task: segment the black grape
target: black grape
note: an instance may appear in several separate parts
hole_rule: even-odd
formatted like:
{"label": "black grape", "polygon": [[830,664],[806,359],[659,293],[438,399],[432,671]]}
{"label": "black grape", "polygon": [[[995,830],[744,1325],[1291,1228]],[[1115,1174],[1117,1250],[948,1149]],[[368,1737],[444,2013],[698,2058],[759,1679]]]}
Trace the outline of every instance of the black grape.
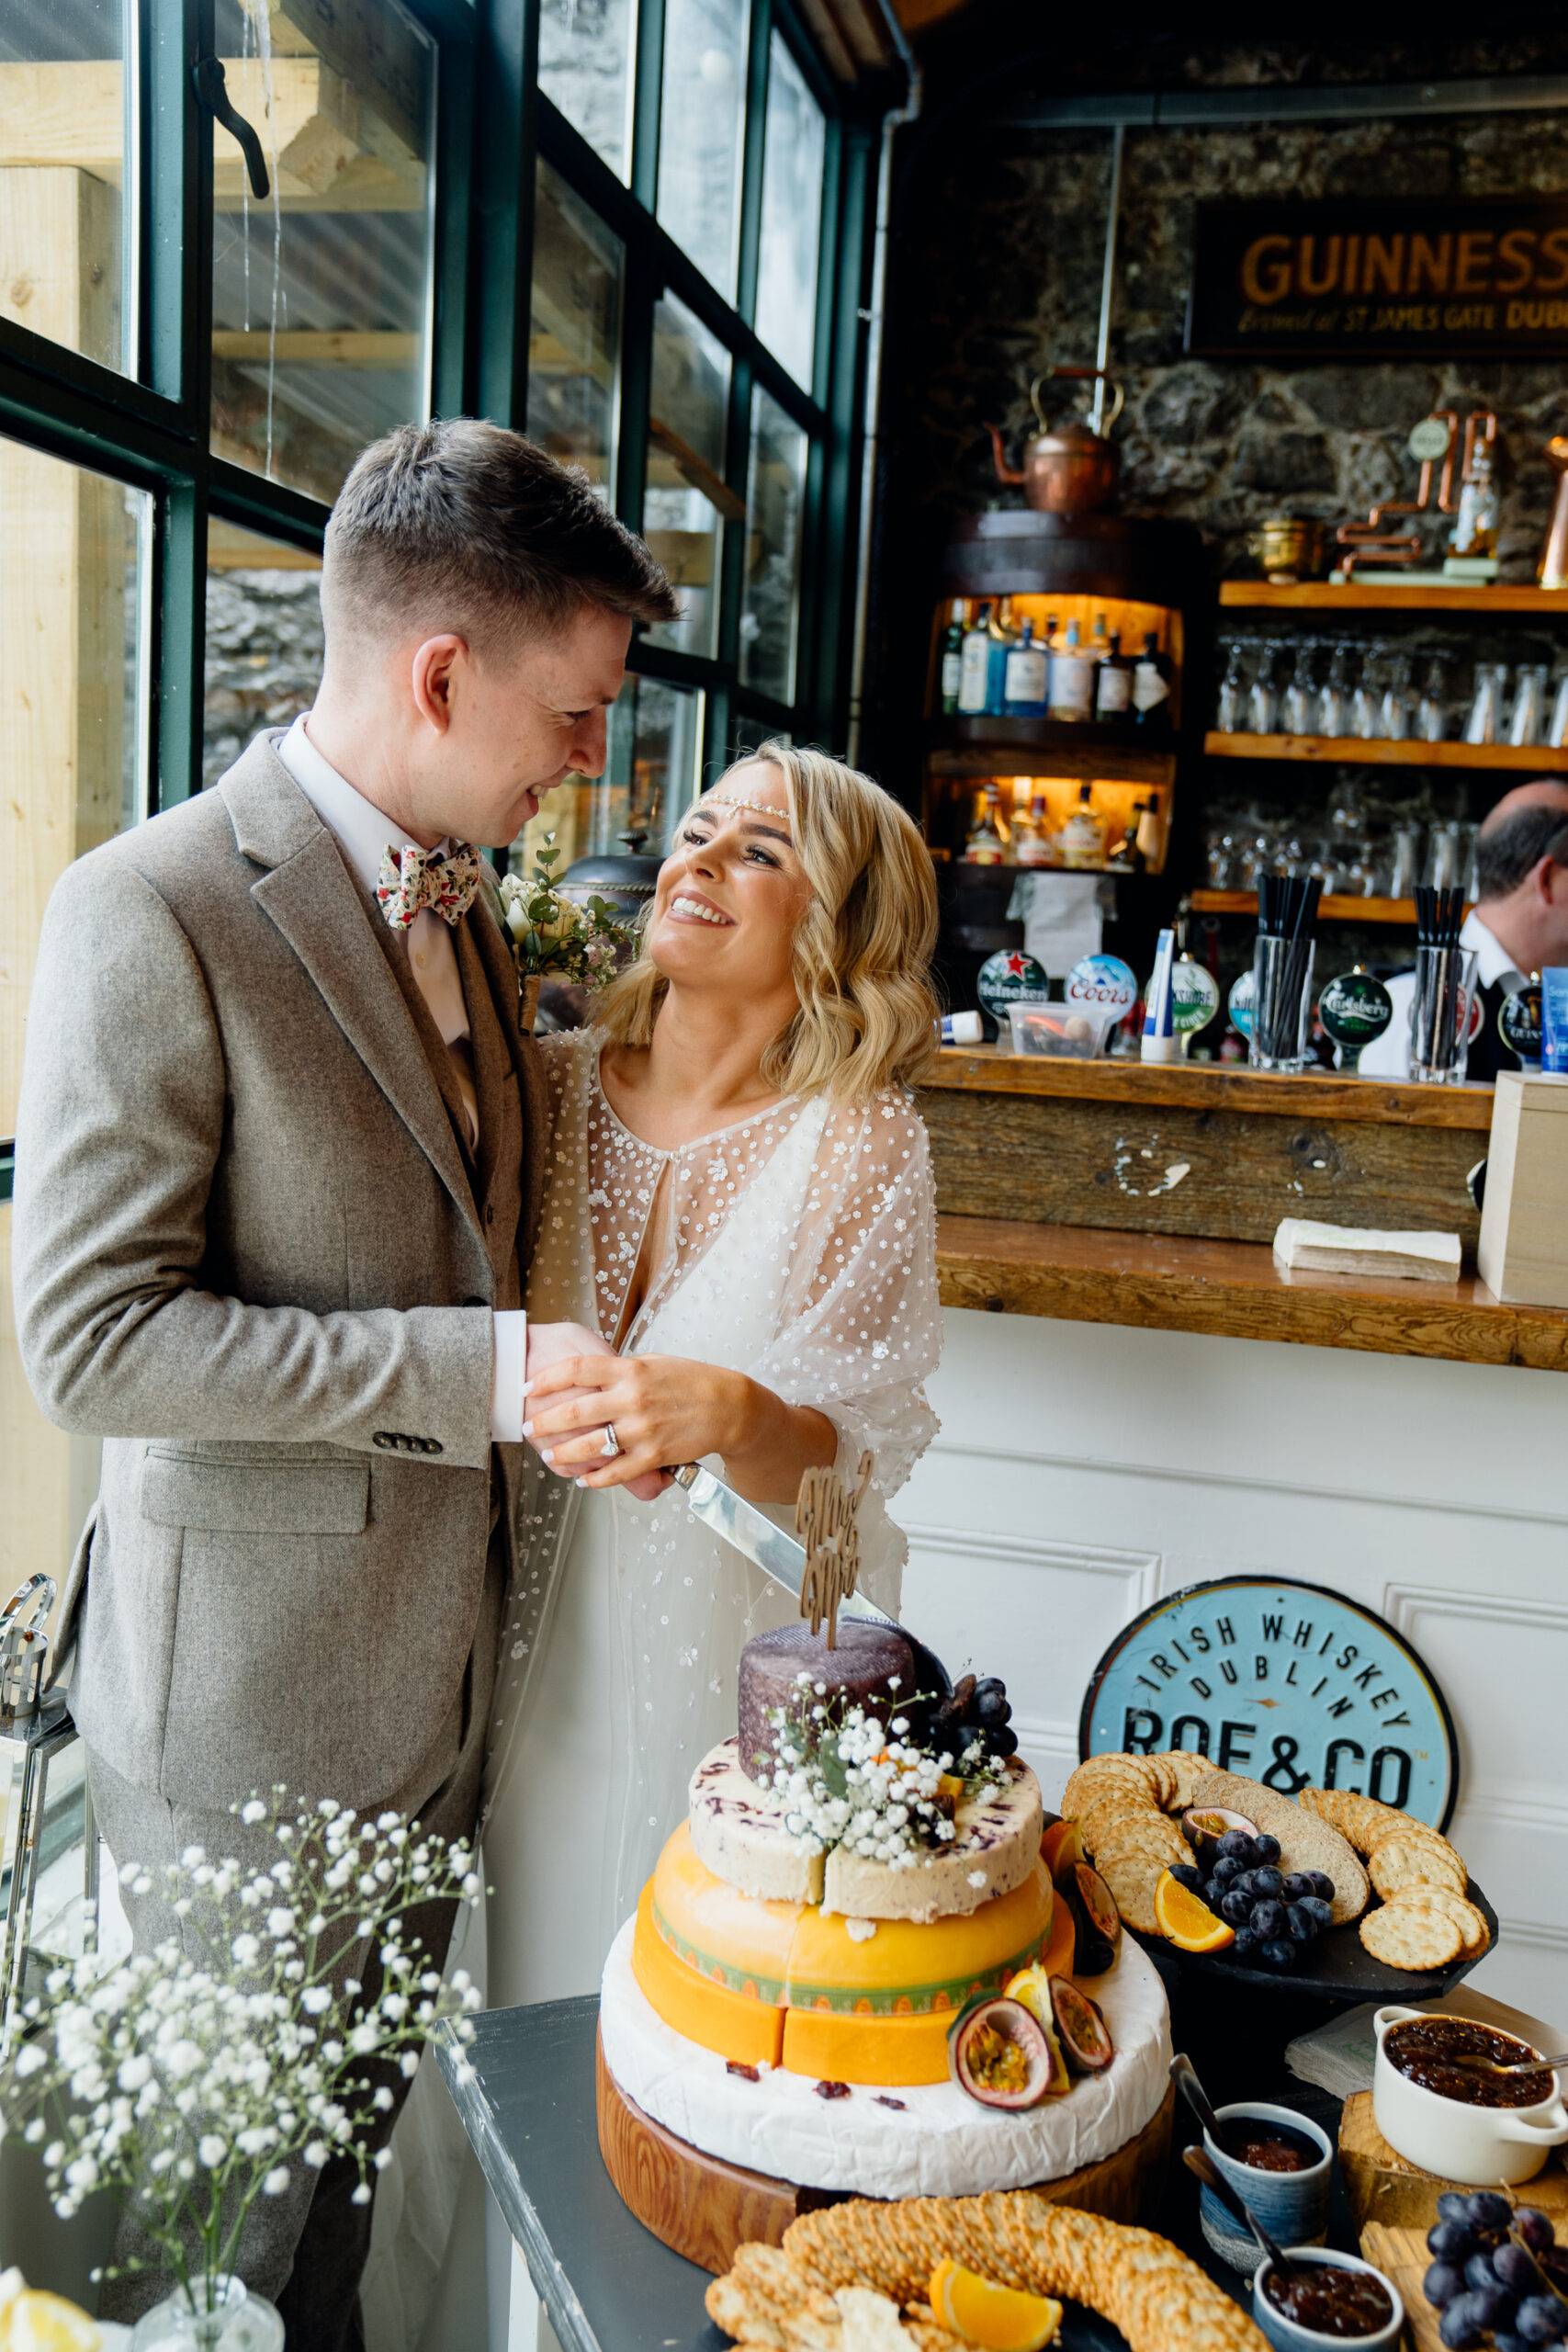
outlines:
{"label": "black grape", "polygon": [[1252,1854],[1254,1841],[1247,1831],[1234,1828],[1226,1831],[1218,1842],[1218,1851],[1221,1857],[1236,1860],[1245,1865]]}
{"label": "black grape", "polygon": [[1538,2253],[1551,2249],[1555,2244],[1553,2226],[1549,2217],[1539,2209],[1519,2208],[1513,2216],[1513,2229],[1525,2245]]}
{"label": "black grape", "polygon": [[1246,1896],[1249,1899],[1256,1899],[1255,1873],[1249,1870],[1244,1870],[1241,1875],[1231,1882],[1231,1891]]}
{"label": "black grape", "polygon": [[1237,1930],[1231,1951],[1234,1958],[1237,1960],[1251,1960],[1258,1952],[1260,1939],[1249,1927],[1240,1927]]}
{"label": "black grape", "polygon": [[1465,2290],[1462,2269],[1451,2262],[1437,2261],[1427,2269],[1423,2282],[1423,2290],[1427,2301],[1433,2308],[1443,2309]]}
{"label": "black grape", "polygon": [[1540,2273],[1533,2256],[1525,2247],[1509,2240],[1497,2247],[1490,2258],[1496,2277],[1506,2286],[1521,2294],[1529,2294],[1540,2285]]}
{"label": "black grape", "polygon": [[1517,2299],[1498,2284],[1491,2288],[1476,2290],[1473,2297],[1478,2322],[1486,2332],[1506,2327],[1512,2324],[1517,2309]]}
{"label": "black grape", "polygon": [[986,1745],[990,1754],[995,1758],[1005,1760],[1015,1754],[1019,1746],[1018,1735],[1008,1725],[999,1726],[990,1725],[986,1726]]}
{"label": "black grape", "polygon": [[1311,1883],[1311,1891],[1314,1896],[1332,1902],[1336,1890],[1334,1881],[1325,1871],[1313,1871],[1304,1874]]}
{"label": "black grape", "polygon": [[[1446,2217],[1434,2224],[1428,2232],[1427,2241],[1428,2250],[1435,2257],[1462,2263],[1476,2248],[1475,2233],[1466,2222]],[[1444,2201],[1452,2201],[1451,2197]]]}
{"label": "black grape", "polygon": [[1517,2333],[1517,2322],[1516,2317],[1515,2329],[1495,2331],[1493,2340],[1494,2352],[1533,2352],[1527,2338]]}
{"label": "black grape", "polygon": [[1281,1972],[1289,1972],[1296,1966],[1299,1955],[1299,1947],[1292,1941],[1280,1937],[1263,1940],[1260,1955],[1267,1964]]}
{"label": "black grape", "polygon": [[1314,1891],[1308,1878],[1301,1872],[1292,1872],[1285,1875],[1280,1892],[1286,1900],[1298,1901]]}
{"label": "black grape", "polygon": [[1520,2302],[1515,2321],[1516,2330],[1528,2345],[1540,2346],[1556,2343],[1562,2339],[1568,2323],[1568,2311],[1555,2296],[1533,2295]]}
{"label": "black grape", "polygon": [[1264,1833],[1256,1839],[1256,1849],[1260,1861],[1269,1864],[1277,1863],[1281,1850],[1280,1841],[1269,1834]]}
{"label": "black grape", "polygon": [[1235,1858],[1222,1854],[1213,1865],[1213,1879],[1223,1887],[1230,1885],[1231,1882],[1241,1875],[1243,1866]]}
{"label": "black grape", "polygon": [[1292,1941],[1303,1944],[1312,1941],[1317,1933],[1316,1922],[1309,1916],[1302,1903],[1293,1900],[1285,1905],[1286,1929]]}
{"label": "black grape", "polygon": [[1180,1864],[1173,1867],[1170,1873],[1177,1883],[1191,1893],[1201,1895],[1204,1883],[1201,1871],[1191,1865]]}
{"label": "black grape", "polygon": [[1438,2330],[1441,2342],[1451,2352],[1470,2352],[1481,2342],[1483,2330],[1474,2307],[1480,2299],[1467,2292],[1453,2299],[1442,2312]]}
{"label": "black grape", "polygon": [[1497,2192],[1484,2190],[1472,2193],[1469,2201],[1469,2218],[1476,2229],[1506,2231],[1510,2227],[1513,2211],[1510,2199]]}
{"label": "black grape", "polygon": [[1257,1892],[1261,1896],[1277,1897],[1280,1894],[1283,1885],[1283,1875],[1270,1864],[1265,1864],[1254,1872],[1254,1881]]}
{"label": "black grape", "polygon": [[1252,1909],[1251,1921],[1254,1931],[1264,1940],[1280,1938],[1285,1931],[1285,1908],[1278,1900],[1269,1899],[1258,1902]]}
{"label": "black grape", "polygon": [[1248,1923],[1251,1906],[1250,1898],[1234,1889],[1228,1889],[1223,1896],[1220,1907],[1222,1915],[1232,1926],[1239,1928]]}
{"label": "black grape", "polygon": [[1439,2221],[1466,2224],[1469,2221],[1470,2200],[1469,2193],[1464,2191],[1449,2191],[1441,2194],[1437,2201],[1437,2211]]}
{"label": "black grape", "polygon": [[1319,1931],[1325,1930],[1332,1923],[1332,1905],[1328,1899],[1314,1894],[1303,1898],[1299,1907],[1314,1921]]}
{"label": "black grape", "polygon": [[1464,2266],[1464,2276],[1467,2286],[1474,2291],[1487,2291],[1499,2283],[1499,2277],[1494,2267],[1493,2256],[1483,2250],[1471,2255]]}

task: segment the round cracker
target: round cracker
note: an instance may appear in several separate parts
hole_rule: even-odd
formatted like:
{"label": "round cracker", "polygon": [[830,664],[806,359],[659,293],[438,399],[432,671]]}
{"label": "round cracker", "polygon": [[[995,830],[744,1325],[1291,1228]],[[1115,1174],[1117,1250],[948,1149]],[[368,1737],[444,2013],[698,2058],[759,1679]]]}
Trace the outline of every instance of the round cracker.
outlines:
{"label": "round cracker", "polygon": [[1155,1906],[1155,1890],[1168,1865],[1159,1859],[1134,1855],[1117,1859],[1109,1862],[1101,1873],[1123,1920],[1139,1932],[1152,1935],[1159,1933]]}
{"label": "round cracker", "polygon": [[1467,1958],[1483,1953],[1490,1944],[1490,1931],[1483,1915],[1475,1905],[1448,1888],[1425,1882],[1398,1890],[1389,1900],[1390,1905],[1433,1908],[1454,1921],[1463,1937],[1463,1956]]}
{"label": "round cracker", "polygon": [[1163,1860],[1167,1865],[1190,1862],[1190,1852],[1180,1834],[1166,1816],[1131,1814],[1111,1826],[1097,1850],[1097,1868],[1110,1860],[1137,1855]]}
{"label": "round cracker", "polygon": [[1449,1886],[1456,1895],[1464,1896],[1467,1880],[1461,1861],[1443,1850],[1439,1844],[1402,1838],[1387,1838],[1380,1841],[1369,1860],[1368,1873],[1377,1893],[1385,1900],[1403,1887],[1422,1883]]}
{"label": "round cracker", "polygon": [[1361,1921],[1359,1932],[1363,1946],[1375,1960],[1413,1973],[1443,1967],[1460,1956],[1464,1944],[1460,1926],[1441,1913],[1423,1906],[1386,1904],[1370,1912]]}

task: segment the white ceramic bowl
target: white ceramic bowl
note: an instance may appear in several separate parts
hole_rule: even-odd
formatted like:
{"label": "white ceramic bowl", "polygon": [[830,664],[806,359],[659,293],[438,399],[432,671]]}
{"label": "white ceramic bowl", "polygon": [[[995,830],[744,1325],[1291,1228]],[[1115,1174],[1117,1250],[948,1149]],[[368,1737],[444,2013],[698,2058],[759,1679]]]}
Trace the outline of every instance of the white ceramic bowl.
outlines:
{"label": "white ceramic bowl", "polygon": [[1285,2247],[1286,2256],[1302,2262],[1370,2273],[1382,2282],[1393,2303],[1393,2316],[1383,2328],[1360,2337],[1333,2335],[1306,2328],[1288,2317],[1265,2294],[1265,2280],[1272,2267],[1269,2261],[1261,2262],[1253,2277],[1252,2315],[1276,2352],[1391,2352],[1398,2343],[1405,2322],[1404,2305],[1392,2278],[1359,2257],[1323,2247]]}
{"label": "white ceramic bowl", "polygon": [[1391,2028],[1427,2012],[1391,2005],[1377,2011],[1372,2021],[1378,2044],[1373,2080],[1373,2112],[1379,2131],[1394,2151],[1423,2169],[1449,2180],[1489,2188],[1528,2182],[1540,2171],[1552,2149],[1568,2142],[1568,2109],[1557,2086],[1549,2099],[1529,2107],[1505,2108],[1472,2106],[1447,2098],[1416,2083],[1395,2067],[1383,2046]]}

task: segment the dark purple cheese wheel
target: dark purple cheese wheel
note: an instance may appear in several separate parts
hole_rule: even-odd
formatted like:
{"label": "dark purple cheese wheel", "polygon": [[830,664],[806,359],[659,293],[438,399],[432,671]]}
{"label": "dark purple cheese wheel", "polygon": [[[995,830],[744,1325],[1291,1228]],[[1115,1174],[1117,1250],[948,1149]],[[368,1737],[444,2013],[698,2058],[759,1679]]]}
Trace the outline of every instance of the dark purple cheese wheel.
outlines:
{"label": "dark purple cheese wheel", "polygon": [[[818,1692],[803,1693],[796,1685],[802,1672],[827,1687],[819,1699],[836,1709],[858,1703],[887,1716],[910,1701],[916,1690],[913,1655],[909,1645],[897,1630],[863,1620],[839,1618],[836,1647],[828,1648],[825,1631],[814,1638],[807,1624],[792,1625],[752,1637],[741,1652],[739,1686],[739,1734],[740,1757],[746,1774],[761,1783],[771,1779],[775,1735],[771,1716],[783,1707],[793,1720],[807,1705],[820,1702]],[[897,1677],[899,1690],[889,1687]]]}

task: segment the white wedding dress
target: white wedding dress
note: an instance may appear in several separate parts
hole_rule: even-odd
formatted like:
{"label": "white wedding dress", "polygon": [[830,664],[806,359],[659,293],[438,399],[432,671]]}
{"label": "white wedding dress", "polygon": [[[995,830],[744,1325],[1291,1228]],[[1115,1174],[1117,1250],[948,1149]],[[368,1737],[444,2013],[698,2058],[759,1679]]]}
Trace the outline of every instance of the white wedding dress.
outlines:
{"label": "white wedding dress", "polygon": [[[670,1153],[643,1145],[615,1115],[599,1087],[600,1036],[591,1031],[545,1040],[554,1129],[528,1295],[529,1312],[540,1321],[575,1320],[614,1340],[651,1218],[656,1249],[643,1303],[621,1340],[621,1351],[682,1356],[745,1372],[790,1402],[821,1410],[839,1430],[838,1470],[852,1480],[863,1449],[875,1455],[875,1482],[862,1509],[863,1587],[880,1605],[896,1611],[905,1544],[885,1510],[937,1429],[922,1387],[940,1352],[933,1193],[924,1125],[901,1094],[848,1110],[795,1099]],[[798,1615],[785,1593],[692,1517],[678,1488],[649,1506],[615,1490],[581,1491],[530,1458],[526,1559],[502,1651],[483,1849],[488,1880],[489,2007],[593,1992],[611,1940],[687,1804],[688,1778],[702,1754],[734,1730],[739,1656],[749,1634]]]}

